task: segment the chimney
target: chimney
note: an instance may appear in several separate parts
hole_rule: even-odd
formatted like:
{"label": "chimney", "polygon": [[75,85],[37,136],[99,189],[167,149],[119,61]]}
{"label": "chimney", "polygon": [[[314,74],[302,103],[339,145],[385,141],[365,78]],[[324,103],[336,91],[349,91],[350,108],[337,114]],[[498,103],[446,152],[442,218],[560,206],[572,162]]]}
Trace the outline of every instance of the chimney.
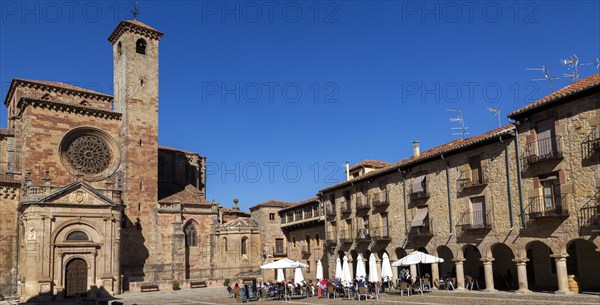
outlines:
{"label": "chimney", "polygon": [[415,158],[420,156],[420,148],[419,146],[420,142],[415,140],[414,142],[413,140],[413,154]]}
{"label": "chimney", "polygon": [[349,165],[349,161],[346,161],[346,177],[348,182],[350,179],[349,169],[350,169]]}

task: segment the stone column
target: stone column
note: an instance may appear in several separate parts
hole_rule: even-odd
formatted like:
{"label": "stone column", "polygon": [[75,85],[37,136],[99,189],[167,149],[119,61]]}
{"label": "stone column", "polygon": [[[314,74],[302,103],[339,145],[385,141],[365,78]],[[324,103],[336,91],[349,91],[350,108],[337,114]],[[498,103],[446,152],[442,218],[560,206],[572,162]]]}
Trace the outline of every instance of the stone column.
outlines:
{"label": "stone column", "polygon": [[526,266],[528,259],[526,258],[523,258],[519,259],[514,259],[512,260],[516,263],[517,269],[518,283],[519,289],[515,292],[522,293],[526,293],[531,292],[528,288],[527,271]]}
{"label": "stone column", "polygon": [[457,284],[455,288],[457,290],[464,290],[465,288],[464,274],[463,263],[466,260],[463,258],[457,258],[452,260],[455,262],[456,276]]}
{"label": "stone column", "polygon": [[493,267],[492,263],[494,260],[494,258],[482,258],[480,259],[483,263],[486,288],[484,291],[488,292],[492,292],[496,291],[494,284]]}
{"label": "stone column", "polygon": [[434,285],[436,282],[439,283],[439,267],[438,263],[433,263],[431,266],[432,273],[431,276],[431,287],[432,289],[436,289],[438,288]]}
{"label": "stone column", "polygon": [[410,265],[410,271],[411,279],[413,283],[415,282],[417,274],[417,265]]}
{"label": "stone column", "polygon": [[[394,286],[398,278],[398,267],[396,267],[392,266],[392,275],[393,273],[392,279],[392,283],[394,283]],[[390,259],[392,261],[389,263],[396,261]]]}
{"label": "stone column", "polygon": [[569,294],[571,293],[568,287],[568,283],[567,270],[566,261],[567,255],[555,254],[550,256],[555,259],[557,279],[558,283],[558,290],[554,293],[559,294]]}

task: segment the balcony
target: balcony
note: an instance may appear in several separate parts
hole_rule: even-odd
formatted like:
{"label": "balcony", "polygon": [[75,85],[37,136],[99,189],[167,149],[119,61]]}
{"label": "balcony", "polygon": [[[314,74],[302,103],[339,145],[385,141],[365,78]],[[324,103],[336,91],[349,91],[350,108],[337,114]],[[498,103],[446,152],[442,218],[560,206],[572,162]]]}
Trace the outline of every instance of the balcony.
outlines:
{"label": "balcony", "polygon": [[389,204],[387,191],[380,191],[382,192],[378,192],[371,195],[370,199],[373,206],[374,207],[379,207],[388,206]]}
{"label": "balcony", "polygon": [[542,218],[555,217],[568,217],[569,213],[567,204],[566,195],[552,195],[548,196],[543,196],[531,197],[529,201],[528,214],[530,219]]}
{"label": "balcony", "polygon": [[371,236],[373,240],[378,241],[387,241],[391,240],[389,229],[387,226],[383,226],[379,227],[375,227],[371,228]]}
{"label": "balcony", "polygon": [[343,244],[349,243],[353,243],[352,233],[351,230],[341,230],[338,232],[339,236],[339,242]]}
{"label": "balcony", "polygon": [[327,206],[325,213],[327,218],[335,218],[336,214],[336,210],[335,207],[329,206],[328,208]]}
{"label": "balcony", "polygon": [[361,195],[356,197],[356,210],[366,210],[370,209],[370,205],[368,199],[368,197],[366,196]]}
{"label": "balcony", "polygon": [[329,231],[327,232],[326,243],[329,244],[337,244],[337,231],[333,230],[335,231]]}
{"label": "balcony", "polygon": [[351,213],[352,211],[351,204],[350,206],[349,202],[343,201],[341,203],[341,208],[340,210],[341,214],[346,215]]}
{"label": "balcony", "polygon": [[557,159],[563,157],[562,141],[562,137],[551,137],[531,142],[526,144],[526,148],[522,158],[522,163],[527,166],[530,166],[536,163],[548,160]]}
{"label": "balcony", "polygon": [[310,247],[308,246],[302,246],[301,249],[301,255],[304,256],[309,256],[311,254]]}
{"label": "balcony", "polygon": [[586,138],[582,143],[582,147],[584,151],[584,158],[587,159],[591,158],[597,154],[600,150],[600,125],[596,125],[592,130],[586,137]]}
{"label": "balcony", "polygon": [[273,256],[276,257],[285,257],[287,256],[287,252],[285,248],[283,245],[281,246],[277,246],[273,247]]}
{"label": "balcony", "polygon": [[466,231],[471,230],[487,230],[492,229],[493,223],[493,214],[491,210],[486,211],[479,211],[469,212],[463,213],[459,225],[461,229]]}
{"label": "balcony", "polygon": [[485,166],[480,168],[474,168],[466,171],[462,171],[457,181],[458,191],[464,191],[467,189],[486,185],[488,184],[487,169]]}
{"label": "balcony", "polygon": [[426,199],[430,197],[428,190],[427,184],[423,189],[422,191],[413,191],[412,187],[411,190],[410,195],[410,199],[414,201],[424,199]]}
{"label": "balcony", "polygon": [[355,232],[355,238],[357,242],[370,242],[371,240],[371,238],[370,233],[368,228],[363,228],[365,229],[357,229]]}
{"label": "balcony", "polygon": [[410,231],[410,234],[415,237],[426,237],[433,236],[433,224],[431,220],[427,219],[426,220],[423,226],[416,227],[412,227]]}
{"label": "balcony", "polygon": [[591,198],[585,206],[580,209],[578,219],[580,230],[585,233],[587,230],[587,233],[594,232],[600,232],[600,193],[596,193],[596,195]]}

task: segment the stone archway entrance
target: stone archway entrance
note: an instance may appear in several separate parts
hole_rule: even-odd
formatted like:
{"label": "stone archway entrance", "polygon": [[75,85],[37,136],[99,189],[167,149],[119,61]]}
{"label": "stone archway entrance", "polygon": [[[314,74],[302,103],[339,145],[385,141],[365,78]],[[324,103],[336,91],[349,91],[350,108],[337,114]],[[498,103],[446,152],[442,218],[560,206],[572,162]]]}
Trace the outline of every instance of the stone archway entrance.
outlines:
{"label": "stone archway entrance", "polygon": [[84,259],[76,258],[68,262],[65,269],[65,288],[67,297],[79,295],[83,295],[87,294],[88,287],[87,282],[87,273],[88,269],[87,264]]}

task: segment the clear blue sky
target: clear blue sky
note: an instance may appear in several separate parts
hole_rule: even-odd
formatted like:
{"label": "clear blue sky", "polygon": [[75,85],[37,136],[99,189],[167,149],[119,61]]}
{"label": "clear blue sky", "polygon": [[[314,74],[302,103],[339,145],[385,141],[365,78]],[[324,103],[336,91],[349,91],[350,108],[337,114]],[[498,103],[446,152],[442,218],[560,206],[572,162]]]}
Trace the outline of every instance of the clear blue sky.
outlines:
{"label": "clear blue sky", "polygon": [[[367,158],[394,162],[411,155],[411,141],[420,140],[422,150],[453,140],[449,109],[462,109],[471,136],[497,127],[497,119],[485,107],[500,107],[503,125],[507,113],[550,93],[547,82],[530,82],[532,78],[541,78],[543,73],[524,69],[547,66],[554,77],[570,72],[558,61],[576,53],[582,62],[591,62],[600,56],[600,5],[598,1],[483,2],[403,1],[308,1],[283,2],[203,1],[141,1],[139,20],[165,33],[160,45],[160,89],[159,144],[198,152],[208,158],[208,197],[231,207],[233,197],[239,197],[242,209],[270,199],[298,201],[312,197],[320,189],[344,179],[343,163],[348,159],[352,165]],[[112,52],[107,37],[121,19],[130,19],[132,2],[3,1],[0,6],[0,78],[3,100],[12,78],[25,78],[65,82],[112,94]],[[581,78],[599,72],[594,66],[580,66]],[[554,81],[555,89],[569,84],[568,77]],[[6,126],[6,109],[0,110],[0,126]]]}

